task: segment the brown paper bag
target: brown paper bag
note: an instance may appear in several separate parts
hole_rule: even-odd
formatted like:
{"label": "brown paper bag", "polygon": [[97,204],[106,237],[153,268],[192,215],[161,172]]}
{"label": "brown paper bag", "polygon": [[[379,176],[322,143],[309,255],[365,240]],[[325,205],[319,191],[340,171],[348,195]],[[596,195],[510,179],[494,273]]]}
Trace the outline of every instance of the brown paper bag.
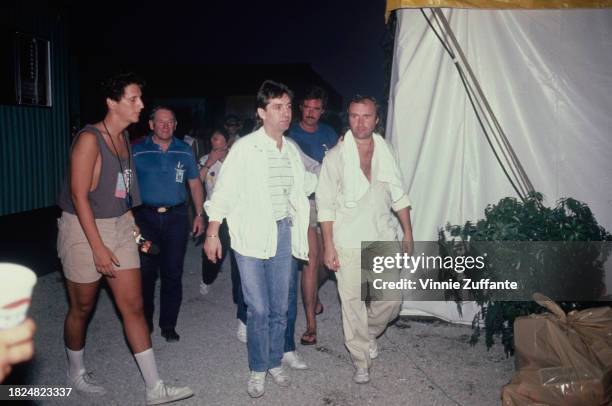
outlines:
{"label": "brown paper bag", "polygon": [[559,306],[543,295],[534,294],[535,301],[548,309],[551,313],[517,318],[514,323],[516,367],[519,372],[514,376],[511,384],[505,386],[502,395],[503,406],[546,405],[580,406],[585,405],[612,405],[612,308],[608,307],[595,308],[571,312],[566,315]]}

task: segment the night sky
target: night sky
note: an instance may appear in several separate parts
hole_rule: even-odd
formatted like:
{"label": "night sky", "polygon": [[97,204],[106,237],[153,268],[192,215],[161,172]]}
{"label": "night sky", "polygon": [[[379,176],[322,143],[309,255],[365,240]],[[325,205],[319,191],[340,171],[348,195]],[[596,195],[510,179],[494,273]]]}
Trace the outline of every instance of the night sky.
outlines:
{"label": "night sky", "polygon": [[68,6],[71,25],[70,35],[72,44],[82,63],[111,65],[134,64],[249,64],[308,63],[346,99],[357,93],[370,94],[382,100],[385,80],[383,44],[387,31],[384,20],[385,0],[327,1],[285,1],[167,2],[158,4],[150,2],[98,3],[84,2]]}

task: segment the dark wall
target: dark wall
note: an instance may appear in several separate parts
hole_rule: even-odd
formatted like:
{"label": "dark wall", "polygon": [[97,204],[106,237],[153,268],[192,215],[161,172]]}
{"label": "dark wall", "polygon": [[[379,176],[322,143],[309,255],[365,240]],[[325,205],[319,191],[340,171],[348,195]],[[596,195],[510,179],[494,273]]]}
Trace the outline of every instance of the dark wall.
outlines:
{"label": "dark wall", "polygon": [[[14,53],[10,51],[0,59],[3,74],[0,78],[4,94],[0,103],[0,177],[0,216],[46,207],[53,205],[65,173],[67,154],[70,142],[70,90],[69,85],[70,60],[67,45],[66,30],[62,15],[50,8],[28,1],[2,4],[0,11],[0,31],[3,36],[2,43],[13,44],[14,32],[20,32],[50,41],[51,106],[45,107],[16,104],[14,91],[15,85],[15,76],[5,72],[14,72],[16,68]],[[10,47],[4,47],[5,53]]]}

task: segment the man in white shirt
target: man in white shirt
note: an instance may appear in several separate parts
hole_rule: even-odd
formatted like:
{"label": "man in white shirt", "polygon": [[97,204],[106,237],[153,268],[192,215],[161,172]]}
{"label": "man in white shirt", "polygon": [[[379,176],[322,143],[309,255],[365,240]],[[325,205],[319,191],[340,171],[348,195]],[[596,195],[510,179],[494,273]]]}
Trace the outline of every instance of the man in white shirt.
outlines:
{"label": "man in white shirt", "polygon": [[362,241],[403,241],[394,246],[380,243],[372,243],[386,250],[412,249],[412,232],[410,220],[410,202],[404,191],[398,166],[390,147],[381,136],[373,132],[378,124],[377,103],[373,97],[356,96],[348,107],[349,129],[339,143],[324,157],[316,193],[316,199],[324,246],[323,260],[325,265],[336,274],[341,305],[345,343],[350,353],[356,369],[353,379],[356,383],[366,383],[370,381],[369,370],[372,360],[378,356],[376,337],[383,333],[388,323],[397,316],[401,302],[397,300],[370,300],[368,308],[362,297],[361,246]]}
{"label": "man in white shirt", "polygon": [[292,143],[285,141],[283,134],[290,126],[292,92],[284,85],[271,81],[264,81],[257,94],[257,113],[262,125],[258,130],[236,141],[226,158],[219,174],[211,197],[205,205],[210,220],[203,249],[210,260],[215,261],[220,257],[222,248],[218,238],[219,224],[226,217],[242,283],[244,296],[247,307],[247,345],[250,373],[247,391],[251,397],[263,396],[266,372],[270,373],[275,382],[281,386],[289,386],[290,380],[281,366],[287,317],[290,276],[295,263],[293,257],[306,260],[308,253],[307,231],[309,216],[309,205],[307,197],[314,191],[317,176],[306,172],[297,148]]}

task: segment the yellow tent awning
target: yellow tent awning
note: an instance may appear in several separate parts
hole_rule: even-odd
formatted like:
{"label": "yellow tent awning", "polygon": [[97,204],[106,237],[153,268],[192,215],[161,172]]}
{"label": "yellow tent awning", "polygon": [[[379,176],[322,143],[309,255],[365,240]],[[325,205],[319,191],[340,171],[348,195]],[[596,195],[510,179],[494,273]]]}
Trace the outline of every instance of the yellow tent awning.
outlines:
{"label": "yellow tent awning", "polygon": [[449,8],[480,9],[557,9],[580,8],[608,8],[612,7],[612,0],[387,0],[386,7],[386,18],[388,18],[391,12],[398,9],[407,8]]}

